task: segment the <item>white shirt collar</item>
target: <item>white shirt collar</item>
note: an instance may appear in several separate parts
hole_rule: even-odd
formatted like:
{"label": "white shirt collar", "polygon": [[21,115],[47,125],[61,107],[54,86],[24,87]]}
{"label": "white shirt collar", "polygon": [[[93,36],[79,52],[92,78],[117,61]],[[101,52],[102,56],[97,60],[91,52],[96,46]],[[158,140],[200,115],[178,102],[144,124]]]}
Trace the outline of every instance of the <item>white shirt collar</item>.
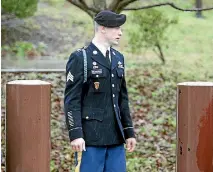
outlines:
{"label": "white shirt collar", "polygon": [[[106,51],[109,50],[110,53],[110,47],[108,47],[108,49],[105,48],[103,45],[97,43],[93,38],[92,42],[98,48],[104,56],[106,56]],[[111,54],[109,53],[109,54]]]}

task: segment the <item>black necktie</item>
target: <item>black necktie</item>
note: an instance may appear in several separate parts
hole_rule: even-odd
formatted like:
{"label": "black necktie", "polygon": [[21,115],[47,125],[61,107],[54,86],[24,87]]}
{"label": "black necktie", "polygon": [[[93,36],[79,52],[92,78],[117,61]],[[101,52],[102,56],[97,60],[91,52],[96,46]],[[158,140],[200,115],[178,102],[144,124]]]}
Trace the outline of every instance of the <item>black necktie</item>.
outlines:
{"label": "black necktie", "polygon": [[109,54],[109,50],[107,50],[106,53],[106,59],[109,65],[110,65],[111,61],[110,63]]}

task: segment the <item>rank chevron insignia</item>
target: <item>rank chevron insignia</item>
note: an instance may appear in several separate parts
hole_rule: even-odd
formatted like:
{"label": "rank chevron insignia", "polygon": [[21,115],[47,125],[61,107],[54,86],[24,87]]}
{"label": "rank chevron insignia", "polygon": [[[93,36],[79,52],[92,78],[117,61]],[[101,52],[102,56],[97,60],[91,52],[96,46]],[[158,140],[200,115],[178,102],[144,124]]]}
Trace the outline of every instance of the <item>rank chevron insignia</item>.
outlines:
{"label": "rank chevron insignia", "polygon": [[70,71],[67,76],[67,82],[70,80],[72,83],[74,79],[74,77],[71,73]]}

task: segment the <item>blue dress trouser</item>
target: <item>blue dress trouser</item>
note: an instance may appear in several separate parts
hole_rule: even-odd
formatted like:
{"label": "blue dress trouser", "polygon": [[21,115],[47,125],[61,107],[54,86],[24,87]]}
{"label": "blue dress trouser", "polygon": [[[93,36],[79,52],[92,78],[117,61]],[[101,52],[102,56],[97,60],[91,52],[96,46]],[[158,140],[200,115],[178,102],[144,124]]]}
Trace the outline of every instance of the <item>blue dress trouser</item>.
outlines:
{"label": "blue dress trouser", "polygon": [[126,162],[125,149],[123,143],[122,145],[112,146],[99,147],[89,146],[86,147],[86,151],[84,151],[81,153],[75,153],[76,163],[77,167],[75,172],[126,172]]}

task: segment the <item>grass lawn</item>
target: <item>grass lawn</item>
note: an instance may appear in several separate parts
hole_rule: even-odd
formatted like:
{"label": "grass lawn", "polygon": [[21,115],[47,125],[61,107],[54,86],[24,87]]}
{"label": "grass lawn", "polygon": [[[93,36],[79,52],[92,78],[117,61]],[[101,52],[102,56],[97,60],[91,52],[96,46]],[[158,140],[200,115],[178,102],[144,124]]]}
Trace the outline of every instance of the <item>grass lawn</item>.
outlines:
{"label": "grass lawn", "polygon": [[[178,24],[171,27],[167,30],[168,40],[168,48],[164,47],[164,52],[167,62],[166,67],[170,67],[175,69],[179,71],[189,71],[197,72],[193,69],[199,70],[199,73],[204,73],[212,69],[213,65],[213,11],[209,11],[203,12],[204,19],[197,19],[194,12],[185,12],[179,11],[170,7],[169,5],[165,7],[160,7],[155,9],[161,10],[167,16],[171,18],[175,17],[178,18]],[[65,10],[59,12],[59,14],[66,13],[66,17],[69,22],[66,27],[70,27],[74,24],[80,23],[78,28],[76,30],[76,34],[83,29],[85,35],[80,42],[76,46],[71,48],[71,51],[83,46],[85,41],[85,36],[88,42],[93,36],[93,25],[92,20],[86,13],[81,11],[77,8],[73,6],[68,3],[65,3]],[[128,47],[128,33],[125,31],[130,28],[134,28],[134,24],[127,17],[127,21],[123,28],[123,37],[120,43],[119,47],[115,47],[119,50],[125,55],[127,64],[127,68],[135,65],[140,63],[144,64],[149,63],[161,63],[156,54],[150,50],[142,51],[138,54],[132,54]],[[192,8],[190,3],[185,3],[177,1],[177,5],[179,5],[183,8]],[[131,16],[131,12],[127,11],[123,11],[127,16]],[[205,2],[209,7],[211,4],[211,2],[206,0]],[[81,23],[85,23],[82,26]]]}

